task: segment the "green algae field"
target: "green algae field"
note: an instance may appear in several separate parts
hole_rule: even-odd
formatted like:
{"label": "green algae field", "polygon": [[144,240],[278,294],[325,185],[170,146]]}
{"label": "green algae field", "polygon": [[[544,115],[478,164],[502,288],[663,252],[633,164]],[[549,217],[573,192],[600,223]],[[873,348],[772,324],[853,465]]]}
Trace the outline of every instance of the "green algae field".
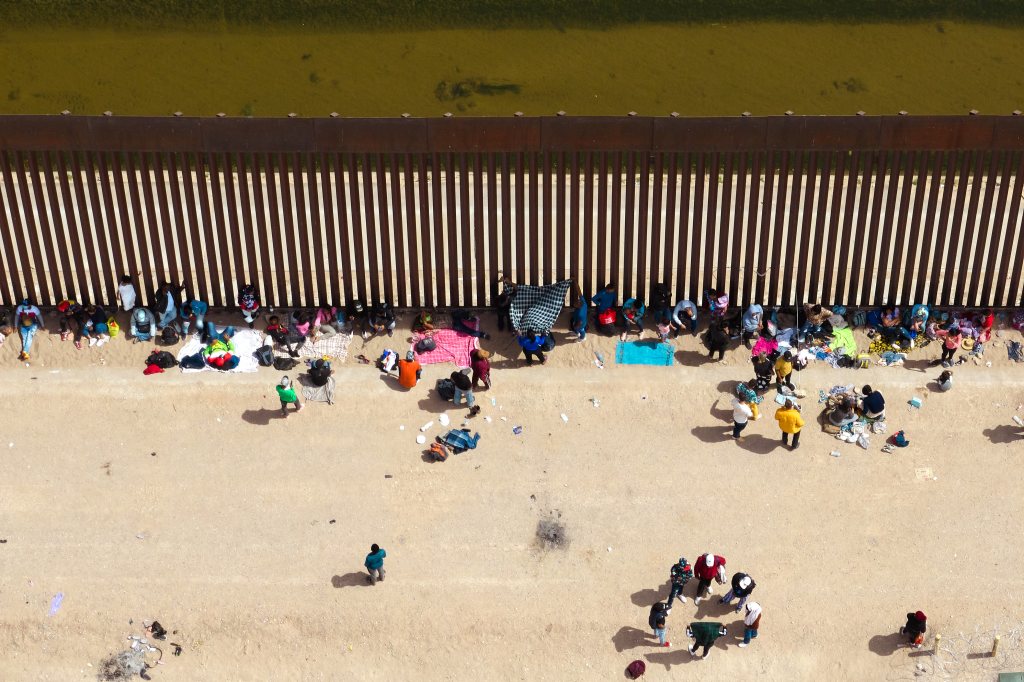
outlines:
{"label": "green algae field", "polygon": [[0,114],[97,114],[109,110],[119,115],[211,115],[222,112],[230,116],[325,116],[332,112],[357,117],[411,115],[546,115],[562,110],[577,115],[668,114],[730,116],[746,111],[756,114],[849,114],[862,109],[868,113],[961,114],[973,109],[997,115],[1024,108],[1024,26],[928,19],[901,23],[730,21],[696,23],[629,23],[592,27],[548,25],[513,28],[382,29],[296,22],[239,24],[213,21],[208,24],[148,27],[135,21],[102,29],[93,24],[7,22],[0,30]]}

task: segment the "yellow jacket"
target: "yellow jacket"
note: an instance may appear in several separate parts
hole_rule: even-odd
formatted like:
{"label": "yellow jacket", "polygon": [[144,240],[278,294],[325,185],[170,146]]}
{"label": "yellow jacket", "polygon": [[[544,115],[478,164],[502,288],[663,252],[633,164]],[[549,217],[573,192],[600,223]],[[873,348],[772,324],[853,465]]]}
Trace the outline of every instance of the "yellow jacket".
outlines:
{"label": "yellow jacket", "polygon": [[787,409],[783,407],[776,411],[775,418],[779,423],[781,430],[785,433],[790,434],[794,434],[799,432],[805,423],[799,411],[795,409]]}

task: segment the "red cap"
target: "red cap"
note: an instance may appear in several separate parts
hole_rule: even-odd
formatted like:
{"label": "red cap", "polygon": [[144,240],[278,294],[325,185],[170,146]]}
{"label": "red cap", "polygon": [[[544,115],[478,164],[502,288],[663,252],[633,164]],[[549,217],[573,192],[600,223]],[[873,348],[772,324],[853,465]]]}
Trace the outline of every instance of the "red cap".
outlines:
{"label": "red cap", "polygon": [[925,614],[921,611],[917,611],[915,614],[915,618],[919,621],[926,621],[927,618]]}

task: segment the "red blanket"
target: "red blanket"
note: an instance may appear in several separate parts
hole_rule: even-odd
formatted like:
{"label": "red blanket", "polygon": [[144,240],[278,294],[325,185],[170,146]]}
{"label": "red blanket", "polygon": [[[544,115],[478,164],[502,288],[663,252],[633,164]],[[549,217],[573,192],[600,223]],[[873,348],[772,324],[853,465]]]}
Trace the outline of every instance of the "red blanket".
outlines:
{"label": "red blanket", "polygon": [[[416,352],[416,358],[422,365],[450,362],[461,368],[470,367],[470,354],[472,350],[479,347],[477,338],[451,329],[440,329],[434,331],[430,334],[436,343],[436,349],[422,353]],[[415,352],[415,345],[426,335],[414,332],[412,348]]]}

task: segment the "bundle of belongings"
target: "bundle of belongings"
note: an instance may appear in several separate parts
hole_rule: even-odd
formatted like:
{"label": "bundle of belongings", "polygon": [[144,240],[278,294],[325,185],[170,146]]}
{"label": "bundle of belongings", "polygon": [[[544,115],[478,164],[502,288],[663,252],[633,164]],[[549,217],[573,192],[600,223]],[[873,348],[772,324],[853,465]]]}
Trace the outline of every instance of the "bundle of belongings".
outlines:
{"label": "bundle of belongings", "polygon": [[851,443],[856,443],[866,450],[869,446],[871,433],[880,434],[885,432],[886,428],[884,417],[876,421],[864,416],[858,405],[861,396],[852,384],[833,386],[827,394],[824,390],[819,392],[819,403],[823,404],[820,418],[823,431],[834,435],[839,440]]}
{"label": "bundle of belongings", "polygon": [[146,359],[146,368],[143,374],[148,375],[158,373],[162,373],[167,369],[171,368],[178,365],[177,359],[170,352],[158,350],[153,350]]}
{"label": "bundle of belongings", "polygon": [[480,438],[480,434],[476,433],[471,436],[469,429],[453,429],[436,437],[436,442],[432,444],[429,451],[434,460],[444,462],[450,453],[459,454],[471,449],[475,449]]}

